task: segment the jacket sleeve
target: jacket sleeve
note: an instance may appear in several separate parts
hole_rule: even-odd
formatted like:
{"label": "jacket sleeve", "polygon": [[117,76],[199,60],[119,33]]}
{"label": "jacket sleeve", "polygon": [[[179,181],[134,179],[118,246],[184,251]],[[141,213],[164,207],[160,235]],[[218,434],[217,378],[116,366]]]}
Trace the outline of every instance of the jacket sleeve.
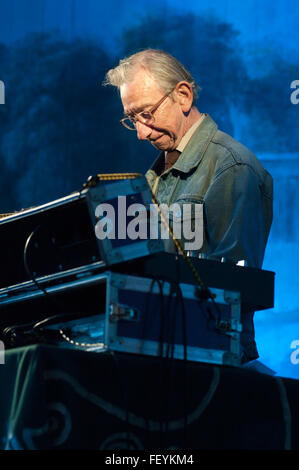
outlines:
{"label": "jacket sleeve", "polygon": [[271,190],[267,195],[266,185],[271,185],[271,181],[263,181],[249,165],[236,163],[224,170],[214,178],[204,198],[204,221],[205,239],[204,250],[208,256],[218,259],[223,257],[235,263],[246,259],[248,266],[261,268],[263,260],[265,248],[272,220],[272,203]]}

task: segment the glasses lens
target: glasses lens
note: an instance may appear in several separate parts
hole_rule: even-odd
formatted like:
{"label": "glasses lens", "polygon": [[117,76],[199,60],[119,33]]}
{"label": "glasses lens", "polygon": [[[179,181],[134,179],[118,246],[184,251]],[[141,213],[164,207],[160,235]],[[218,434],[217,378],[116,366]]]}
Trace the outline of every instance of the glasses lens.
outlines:
{"label": "glasses lens", "polygon": [[131,130],[136,130],[134,121],[129,118],[126,118],[121,121],[123,125],[127,128]]}
{"label": "glasses lens", "polygon": [[153,116],[151,112],[145,111],[144,111],[132,117],[128,117],[122,120],[121,123],[127,128],[132,130],[136,130],[136,122],[139,121],[146,124],[150,124],[153,120]]}
{"label": "glasses lens", "polygon": [[149,121],[152,120],[152,116],[153,117],[151,113],[146,111],[142,112],[139,115],[141,119],[145,121]]}

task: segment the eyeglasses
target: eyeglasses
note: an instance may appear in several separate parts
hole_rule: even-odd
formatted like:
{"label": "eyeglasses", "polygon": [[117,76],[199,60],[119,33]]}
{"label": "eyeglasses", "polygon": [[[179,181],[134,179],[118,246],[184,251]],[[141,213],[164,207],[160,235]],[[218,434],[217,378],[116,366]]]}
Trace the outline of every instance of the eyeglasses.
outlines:
{"label": "eyeglasses", "polygon": [[137,121],[138,121],[144,124],[151,125],[153,124],[155,119],[153,114],[164,101],[173,91],[175,89],[173,89],[162,97],[153,107],[148,110],[140,112],[140,113],[128,115],[121,119],[120,122],[123,126],[130,130],[136,130],[136,125]]}

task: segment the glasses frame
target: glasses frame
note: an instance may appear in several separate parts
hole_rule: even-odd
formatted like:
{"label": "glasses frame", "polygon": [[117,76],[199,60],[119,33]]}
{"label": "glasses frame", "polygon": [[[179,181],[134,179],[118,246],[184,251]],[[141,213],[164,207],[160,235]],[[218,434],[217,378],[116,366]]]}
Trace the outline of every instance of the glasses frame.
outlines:
{"label": "glasses frame", "polygon": [[[144,110],[138,113],[133,113],[130,117],[125,115],[120,121],[121,124],[126,128],[130,130],[135,130],[136,132],[136,125],[137,121],[142,122],[140,123],[146,124],[150,122],[153,123],[155,119],[153,114],[156,112],[159,107],[174,90],[176,88],[173,88],[170,92],[166,93],[155,105],[148,110],[144,111]],[[150,119],[142,118],[141,114],[146,113],[150,115]],[[130,125],[126,123],[126,119],[130,121],[134,127],[130,127]]]}

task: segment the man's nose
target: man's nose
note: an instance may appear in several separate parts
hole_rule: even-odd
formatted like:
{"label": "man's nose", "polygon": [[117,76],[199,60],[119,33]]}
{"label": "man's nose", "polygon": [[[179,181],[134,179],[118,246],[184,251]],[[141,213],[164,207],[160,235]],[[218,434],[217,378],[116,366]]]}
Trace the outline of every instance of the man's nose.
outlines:
{"label": "man's nose", "polygon": [[136,125],[137,135],[139,140],[146,140],[151,133],[152,129],[145,124],[139,121],[136,121],[135,127]]}

